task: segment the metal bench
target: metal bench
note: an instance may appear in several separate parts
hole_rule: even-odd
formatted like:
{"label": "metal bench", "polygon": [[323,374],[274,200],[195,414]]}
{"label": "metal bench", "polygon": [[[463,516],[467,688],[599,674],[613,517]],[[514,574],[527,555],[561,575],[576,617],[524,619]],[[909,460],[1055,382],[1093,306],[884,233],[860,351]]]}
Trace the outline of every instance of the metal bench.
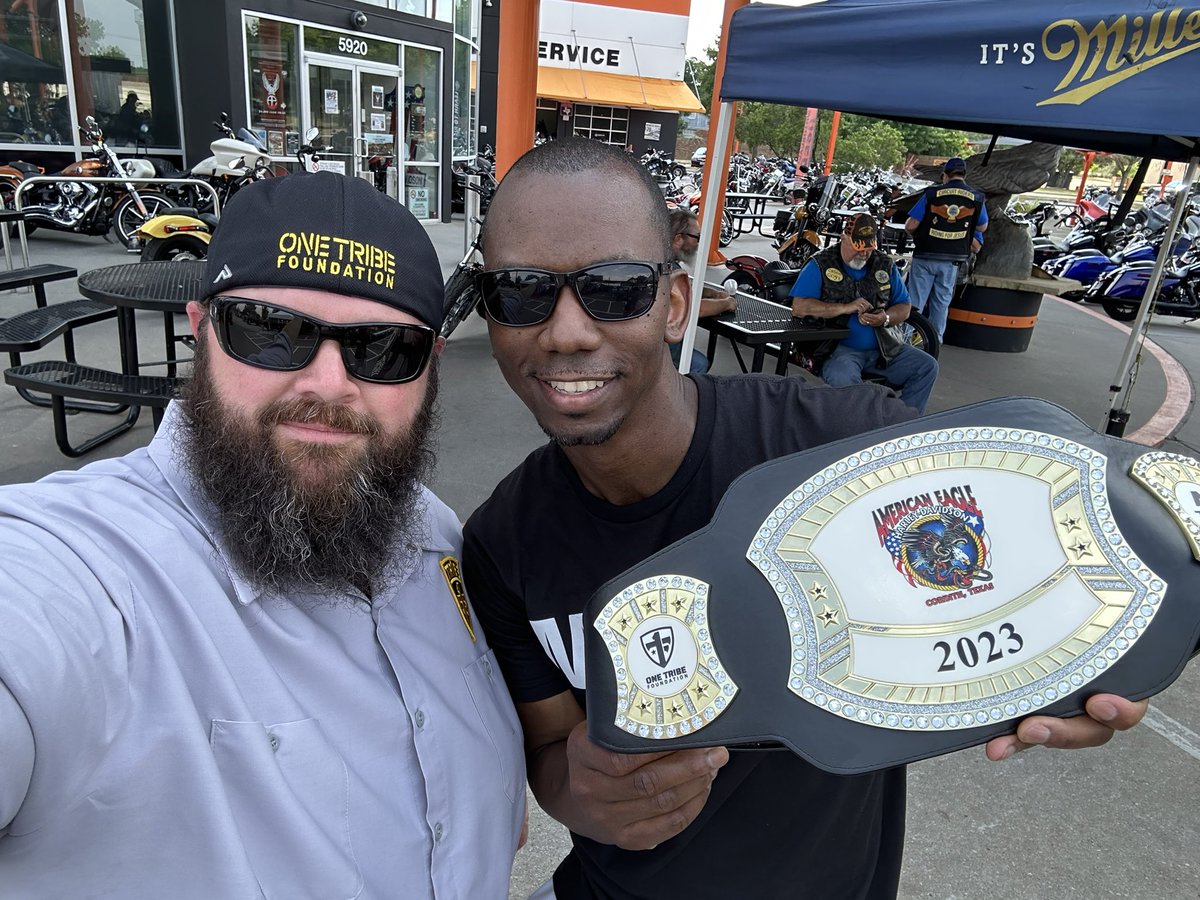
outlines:
{"label": "metal bench", "polygon": [[[171,377],[130,375],[87,367],[68,361],[42,361],[11,368],[4,372],[4,380],[15,387],[50,394],[56,442],[61,452],[70,457],[77,457],[132,428],[137,420],[142,406],[152,407],[154,427],[161,423],[162,412],[178,392],[179,380]],[[125,418],[115,426],[76,446],[71,444],[67,433],[67,397],[76,399],[115,403],[129,408]]]}
{"label": "metal bench", "polygon": [[[0,322],[0,352],[8,352],[12,367],[21,367],[20,353],[40,349],[59,336],[63,337],[65,357],[68,362],[76,362],[72,328],[116,317],[116,309],[108,304],[92,300],[79,299],[39,308],[22,313]],[[123,411],[125,406],[74,401],[67,403],[67,409],[111,413]],[[24,400],[38,406],[52,406],[49,398],[33,396],[22,386],[16,389]]]}
{"label": "metal bench", "polygon": [[43,308],[47,306],[45,283],[76,277],[78,273],[76,269],[55,264],[39,264],[0,272],[0,291],[32,286],[34,290],[37,308]]}

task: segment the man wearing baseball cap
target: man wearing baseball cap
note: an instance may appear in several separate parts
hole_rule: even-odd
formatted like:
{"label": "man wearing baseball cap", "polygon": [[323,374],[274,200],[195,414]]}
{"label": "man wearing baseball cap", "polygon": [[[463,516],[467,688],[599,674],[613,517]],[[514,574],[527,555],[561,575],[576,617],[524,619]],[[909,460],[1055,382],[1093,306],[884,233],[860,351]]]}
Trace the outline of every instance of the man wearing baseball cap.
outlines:
{"label": "man wearing baseball cap", "polygon": [[851,334],[843,339],[820,370],[824,382],[836,386],[862,383],[864,374],[881,375],[901,390],[901,400],[923,414],[939,369],[933,356],[905,342],[898,331],[891,330],[905,322],[912,308],[904,283],[890,257],[877,249],[877,226],[869,212],[849,217],[839,243],[814,255],[802,269],[791,292],[794,315],[831,319],[845,318]]}
{"label": "man wearing baseball cap", "polygon": [[972,251],[972,241],[978,231],[980,243],[987,228],[988,220],[984,194],[965,183],[966,163],[962,158],[952,157],[943,166],[942,184],[929,186],[913,207],[905,224],[906,229],[913,234],[914,253],[907,277],[907,287],[914,307],[928,317],[936,330],[940,340],[944,333],[960,267]]}
{"label": "man wearing baseball cap", "polygon": [[516,715],[462,586],[457,517],[421,484],[430,467],[443,296],[440,268],[429,237],[409,212],[361,180],[324,172],[266,180],[241,191],[226,209],[205,265],[209,296],[187,307],[196,342],[193,376],[148,448],[0,493],[0,837],[0,883],[6,896],[159,898],[354,897],[504,897],[522,826],[524,767]]}

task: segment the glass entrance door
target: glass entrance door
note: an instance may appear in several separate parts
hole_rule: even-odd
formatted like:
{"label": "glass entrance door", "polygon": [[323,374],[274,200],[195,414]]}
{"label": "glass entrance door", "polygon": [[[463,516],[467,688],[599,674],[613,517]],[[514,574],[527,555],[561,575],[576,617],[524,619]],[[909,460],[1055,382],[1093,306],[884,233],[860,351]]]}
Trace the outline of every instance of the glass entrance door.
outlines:
{"label": "glass entrance door", "polygon": [[309,106],[308,125],[319,130],[319,139],[327,148],[322,154],[321,167],[349,175],[357,175],[356,146],[359,136],[356,111],[355,71],[353,67],[311,63],[307,64]]}
{"label": "glass entrance door", "polygon": [[320,131],[320,140],[329,148],[322,155],[321,167],[371,181],[379,189],[397,197],[399,180],[394,173],[389,180],[387,168],[395,166],[397,141],[396,96],[399,79],[397,72],[356,65],[339,65],[308,61],[309,122]]}
{"label": "glass entrance door", "polygon": [[357,70],[360,132],[359,157],[360,172],[369,172],[376,187],[399,200],[396,151],[398,142],[397,97],[398,74],[394,70],[390,72],[358,66]]}

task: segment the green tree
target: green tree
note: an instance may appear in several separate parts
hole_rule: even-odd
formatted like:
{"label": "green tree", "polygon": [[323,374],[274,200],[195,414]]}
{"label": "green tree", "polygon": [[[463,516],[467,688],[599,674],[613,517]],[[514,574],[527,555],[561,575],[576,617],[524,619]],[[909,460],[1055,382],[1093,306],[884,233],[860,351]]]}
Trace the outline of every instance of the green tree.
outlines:
{"label": "green tree", "polygon": [[1140,157],[1122,154],[1110,154],[1098,157],[1093,166],[1093,171],[1100,175],[1106,176],[1110,178],[1114,176],[1118,179],[1118,186],[1123,189],[1139,163]]}
{"label": "green tree", "polygon": [[889,122],[877,121],[863,127],[852,122],[846,132],[840,132],[833,159],[833,171],[844,172],[857,168],[879,167],[889,169],[902,163],[905,155],[905,142],[903,134]]}
{"label": "green tree", "polygon": [[798,150],[804,128],[805,108],[799,107],[745,101],[741,106],[735,126],[736,137],[753,153],[764,147],[777,156],[794,157]]}
{"label": "green tree", "polygon": [[696,93],[698,98],[705,108],[706,113],[712,114],[711,105],[718,48],[716,43],[706,48],[704,52],[704,59],[689,56],[685,62],[685,78],[687,83]]}
{"label": "green tree", "polygon": [[963,131],[902,122],[889,122],[904,138],[906,151],[910,154],[936,156],[952,156],[961,155],[967,150],[967,134]]}

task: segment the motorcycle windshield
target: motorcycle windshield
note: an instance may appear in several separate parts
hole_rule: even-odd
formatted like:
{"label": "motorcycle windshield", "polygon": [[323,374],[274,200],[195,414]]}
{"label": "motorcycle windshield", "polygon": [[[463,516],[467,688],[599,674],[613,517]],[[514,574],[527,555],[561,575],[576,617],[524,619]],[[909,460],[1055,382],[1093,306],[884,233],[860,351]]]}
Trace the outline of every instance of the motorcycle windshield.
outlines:
{"label": "motorcycle windshield", "polygon": [[237,135],[238,139],[254,146],[265,153],[267,148],[257,135],[243,127],[237,130]]}

